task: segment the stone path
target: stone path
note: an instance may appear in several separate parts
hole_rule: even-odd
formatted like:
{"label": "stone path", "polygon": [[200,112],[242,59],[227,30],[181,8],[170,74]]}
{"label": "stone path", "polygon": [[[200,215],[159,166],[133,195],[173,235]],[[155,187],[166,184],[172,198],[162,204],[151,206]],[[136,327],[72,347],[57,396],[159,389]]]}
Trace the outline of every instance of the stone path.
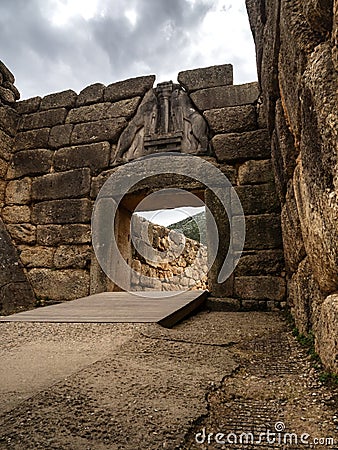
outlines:
{"label": "stone path", "polygon": [[[304,351],[294,339],[286,324],[277,313],[237,313],[203,312],[170,330],[150,324],[76,324],[1,323],[0,410],[0,449],[82,449],[170,450],[260,448],[322,448],[337,449],[338,445],[304,445],[300,443],[287,446],[266,442],[258,443],[259,433],[275,432],[275,425],[298,435],[309,434],[308,442],[313,444],[313,438],[334,438],[338,444],[337,421],[337,391],[321,384]],[[232,439],[243,433],[253,433],[255,445],[217,444],[214,435],[221,432],[226,436],[232,432]]]}

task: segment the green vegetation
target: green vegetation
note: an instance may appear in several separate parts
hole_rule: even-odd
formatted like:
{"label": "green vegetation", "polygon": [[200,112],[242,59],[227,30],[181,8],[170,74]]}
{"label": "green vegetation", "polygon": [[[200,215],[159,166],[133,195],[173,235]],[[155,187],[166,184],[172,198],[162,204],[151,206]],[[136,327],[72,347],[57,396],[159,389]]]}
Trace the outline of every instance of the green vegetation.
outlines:
{"label": "green vegetation", "polygon": [[168,225],[170,226],[166,227],[172,230],[177,230],[182,233],[188,238],[192,239],[206,245],[206,216],[204,211],[174,224]]}

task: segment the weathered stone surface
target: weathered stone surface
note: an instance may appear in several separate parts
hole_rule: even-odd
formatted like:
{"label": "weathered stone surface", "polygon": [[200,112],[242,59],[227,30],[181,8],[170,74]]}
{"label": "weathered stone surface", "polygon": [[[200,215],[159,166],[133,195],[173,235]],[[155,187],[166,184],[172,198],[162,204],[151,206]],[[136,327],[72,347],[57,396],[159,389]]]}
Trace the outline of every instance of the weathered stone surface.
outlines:
{"label": "weathered stone surface", "polygon": [[328,192],[323,193],[315,186],[310,186],[306,184],[306,175],[302,164],[299,164],[296,169],[294,179],[294,187],[295,195],[305,249],[311,263],[311,267],[315,278],[324,292],[332,292],[336,290],[338,286],[338,275],[337,271],[338,261],[338,231],[337,227],[338,219],[338,212],[336,195],[332,195]]}
{"label": "weathered stone surface", "polygon": [[245,253],[241,255],[237,266],[235,270],[235,276],[260,275],[269,275],[271,274],[280,275],[284,268],[284,259],[283,250],[264,250],[260,251],[255,251],[251,253],[247,254]]}
{"label": "weathered stone surface", "polygon": [[14,149],[15,151],[31,149],[42,148],[46,147],[48,143],[49,133],[50,131],[48,127],[39,129],[23,132],[17,134],[15,140]]}
{"label": "weathered stone surface", "polygon": [[9,135],[1,130],[0,131],[0,156],[7,161],[11,159],[13,148],[13,138]]}
{"label": "weathered stone surface", "polygon": [[32,98],[20,101],[15,104],[16,111],[20,114],[28,114],[33,113],[39,110],[40,105],[41,101],[41,97],[37,96]]}
{"label": "weathered stone surface", "polygon": [[255,131],[242,133],[235,133],[216,135],[212,140],[212,144],[218,161],[222,162],[239,161],[245,159],[266,159],[270,157],[270,142],[267,130],[259,130]]}
{"label": "weathered stone surface", "polygon": [[92,122],[80,124],[75,125],[71,138],[71,144],[77,144],[90,143],[104,141],[112,141],[117,142],[120,135],[124,129],[127,125],[127,122],[125,118],[117,118],[113,120],[105,120],[98,122]]}
{"label": "weathered stone surface", "polygon": [[74,146],[67,148],[63,148],[57,151],[56,151],[54,159],[54,167],[56,171],[62,171],[85,167],[89,167],[94,174],[95,174],[109,167],[110,153],[110,144],[107,142],[102,142],[86,145]]}
{"label": "weathered stone surface", "polygon": [[32,199],[35,200],[60,199],[82,197],[89,195],[91,178],[90,173],[90,169],[79,169],[66,172],[49,174],[34,180],[32,186]]}
{"label": "weathered stone surface", "polygon": [[[264,214],[266,215],[249,216],[245,219],[246,227],[246,236],[244,249],[247,250],[253,249],[260,250],[282,248],[282,239],[280,221],[279,215],[273,214]],[[239,219],[235,216],[232,220],[233,231],[234,249],[238,249],[238,238],[236,228],[237,228],[236,224]]]}
{"label": "weathered stone surface", "polygon": [[79,94],[77,98],[76,105],[77,107],[94,103],[98,103],[103,101],[103,97],[104,93],[105,85],[100,83],[95,83],[95,84],[88,86],[82,90]]}
{"label": "weathered stone surface", "polygon": [[165,82],[158,85],[156,89],[148,91],[141,103],[135,115],[121,135],[117,147],[115,164],[126,162],[139,157],[153,153],[167,151],[194,154],[206,154],[209,148],[207,123],[203,117],[194,107],[187,93],[181,88],[171,82]]}
{"label": "weathered stone surface", "polygon": [[68,111],[64,108],[55,109],[44,111],[38,112],[30,114],[24,115],[21,121],[19,128],[21,130],[29,130],[41,128],[46,127],[51,127],[62,124],[65,120]]}
{"label": "weathered stone surface", "polygon": [[73,125],[69,124],[64,124],[66,125],[58,125],[52,128],[50,134],[48,143],[53,149],[62,147],[70,144],[72,131],[73,131]]}
{"label": "weathered stone surface", "polygon": [[62,270],[40,269],[36,268],[31,270],[28,274],[28,278],[32,286],[37,297],[57,301],[71,300],[89,295],[89,275],[87,271],[83,270]]}
{"label": "weathered stone surface", "polygon": [[90,225],[80,224],[66,224],[64,225],[38,225],[37,230],[37,243],[40,245],[56,246],[60,245],[73,244],[86,244],[91,242],[91,230]]}
{"label": "weathered stone surface", "polygon": [[306,334],[311,330],[316,333],[318,329],[318,322],[322,303],[325,297],[321,292],[318,284],[314,278],[312,273],[311,266],[307,257],[306,257],[300,264],[296,273],[292,277],[288,284],[288,303],[295,321],[296,326],[300,332]]}
{"label": "weathered stone surface", "polygon": [[279,277],[265,276],[247,276],[245,277],[241,277],[235,278],[235,292],[236,296],[243,299],[264,300],[270,300],[283,301],[285,297],[285,280]]}
{"label": "weathered stone surface", "polygon": [[156,77],[153,75],[138,77],[114,83],[106,87],[104,94],[104,101],[111,101],[113,102],[138,96],[143,96],[148,90],[152,88]]}
{"label": "weathered stone surface", "polygon": [[271,150],[272,154],[272,160],[275,176],[277,191],[281,202],[284,204],[288,180],[292,178],[296,163],[296,159],[299,153],[299,149],[296,148],[293,137],[287,125],[280,99],[276,104],[275,121],[275,129],[272,136]]}
{"label": "weathered stone surface", "polygon": [[241,307],[239,299],[230,298],[226,298],[208,297],[208,298],[205,305],[207,309],[211,310],[212,311],[239,311]]}
{"label": "weathered stone surface", "polygon": [[18,125],[19,117],[19,116],[16,111],[12,108],[7,106],[1,106],[0,109],[0,127],[8,134],[13,137],[16,133]]}
{"label": "weathered stone surface", "polygon": [[34,292],[27,280],[23,282],[19,282],[9,283],[5,285],[0,288],[0,302],[1,312],[4,314],[16,313],[33,307],[35,302]]}
{"label": "weathered stone surface", "polygon": [[0,60],[0,73],[2,74],[3,78],[4,81],[8,81],[12,84],[14,84],[15,80],[15,78],[13,74],[5,64]]}
{"label": "weathered stone surface", "polygon": [[183,71],[178,74],[178,82],[189,92],[197,91],[196,90],[233,84],[233,66],[230,64],[226,64],[224,65],[219,65],[197,69],[191,70]]}
{"label": "weathered stone surface", "polygon": [[5,285],[12,282],[23,282],[26,280],[25,275],[19,262],[18,254],[4,225],[1,219],[0,221],[0,263],[1,267],[0,276],[0,288]]}
{"label": "weathered stone surface", "polygon": [[29,223],[24,223],[26,224],[9,224],[8,223],[7,228],[12,238],[19,244],[34,244],[36,240],[36,226],[33,225]]}
{"label": "weathered stone surface", "polygon": [[203,111],[218,108],[251,104],[255,104],[257,102],[259,95],[258,83],[254,82],[241,85],[226,86],[210,88],[197,91],[191,94],[191,98],[198,109]]}
{"label": "weathered stone surface", "polygon": [[120,117],[124,117],[129,118],[134,115],[136,111],[140,101],[140,97],[134,97],[134,98],[123,100],[113,103],[108,102],[104,103],[98,103],[93,105],[87,106],[82,106],[78,108],[72,109],[69,113],[66,120],[67,123],[77,123],[97,121],[101,121],[107,119],[112,119]]}
{"label": "weathered stone surface", "polygon": [[266,22],[266,4],[265,0],[246,0],[246,6],[249,18],[250,25],[253,35],[256,47],[256,55],[258,74],[258,79],[261,80],[261,67],[263,48],[263,38],[264,26]]}
{"label": "weathered stone surface", "polygon": [[8,171],[7,177],[10,179],[17,178],[28,175],[36,175],[41,174],[48,173],[51,167],[52,163],[53,152],[49,150],[41,149],[36,150],[31,150],[23,151],[16,153],[13,157],[12,163]]}
{"label": "weathered stone surface", "polygon": [[2,211],[2,217],[5,223],[12,223],[16,224],[23,223],[29,223],[30,221],[31,212],[29,207],[27,206],[23,206],[16,205],[12,206],[6,206]]}
{"label": "weathered stone surface", "polygon": [[240,185],[253,184],[270,183],[274,181],[273,169],[272,167],[271,160],[251,160],[245,162],[239,167],[238,172],[238,181]]}
{"label": "weathered stone surface", "polygon": [[15,101],[16,100],[15,95],[11,90],[2,86],[0,86],[0,102],[7,104],[13,104]]}
{"label": "weathered stone surface", "polygon": [[242,132],[255,130],[257,126],[256,108],[252,105],[228,107],[217,109],[213,109],[205,111],[204,115],[212,131],[216,133],[223,133]]}
{"label": "weathered stone surface", "polygon": [[[276,193],[274,184],[260,184],[262,185],[244,186],[238,186],[234,188],[239,198],[245,215],[254,215],[278,212],[280,208],[280,205]],[[237,208],[238,203],[235,198],[233,191],[232,194],[231,210],[233,215],[242,214],[242,211]]]}
{"label": "weathered stone surface", "polygon": [[20,259],[23,265],[28,268],[39,267],[50,268],[54,266],[53,257],[54,259],[55,248],[50,247],[36,246],[19,246],[20,254]]}
{"label": "weathered stone surface", "polygon": [[316,346],[316,350],[320,356],[322,361],[326,367],[334,373],[338,374],[338,343],[337,339],[338,333],[338,295],[334,294],[326,298],[321,307],[320,316],[315,344]]}
{"label": "weathered stone surface", "polygon": [[6,190],[6,205],[16,204],[21,205],[30,203],[31,199],[31,186],[32,182],[30,178],[27,177],[20,180],[10,181],[8,182]]}
{"label": "weathered stone surface", "polygon": [[332,28],[333,4],[333,0],[308,0],[304,3],[303,8],[304,14],[308,23],[312,29],[321,32],[331,32]]}
{"label": "weathered stone surface", "polygon": [[61,92],[50,94],[42,98],[40,107],[42,111],[43,110],[58,108],[70,108],[75,106],[77,95],[74,91],[70,90],[66,90]]}
{"label": "weathered stone surface", "polygon": [[2,207],[4,203],[5,199],[5,197],[6,185],[7,185],[6,181],[2,180],[0,180],[0,207]]}
{"label": "weathered stone surface", "polygon": [[4,179],[6,176],[8,168],[8,161],[3,160],[5,159],[0,158],[0,178]]}
{"label": "weathered stone surface", "polygon": [[64,200],[55,200],[38,203],[33,207],[32,214],[32,222],[35,224],[60,224],[83,223],[89,222],[91,217],[92,202],[86,199],[66,199]]}
{"label": "weathered stone surface", "polygon": [[286,267],[289,273],[292,272],[296,272],[299,264],[306,255],[303,240],[297,206],[292,183],[290,183],[286,197],[286,201],[282,209],[281,219],[283,239],[283,244],[285,255]]}
{"label": "weathered stone surface", "polygon": [[61,245],[56,251],[54,257],[54,263],[56,268],[85,268],[91,257],[91,250],[90,246],[86,245],[82,246],[76,245]]}

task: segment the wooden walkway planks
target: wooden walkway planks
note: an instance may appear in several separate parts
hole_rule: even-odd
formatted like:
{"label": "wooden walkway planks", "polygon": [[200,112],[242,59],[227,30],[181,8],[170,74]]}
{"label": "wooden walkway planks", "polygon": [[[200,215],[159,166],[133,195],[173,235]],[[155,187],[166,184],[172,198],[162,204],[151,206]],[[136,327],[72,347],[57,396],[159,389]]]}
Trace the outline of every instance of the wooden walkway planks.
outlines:
{"label": "wooden walkway planks", "polygon": [[166,297],[167,292],[149,291],[146,297],[142,297],[126,292],[108,292],[97,294],[82,298],[15,314],[8,316],[0,316],[0,322],[20,321],[25,322],[47,322],[84,323],[88,322],[105,323],[158,323],[165,327],[172,327],[204,303],[207,297],[208,291],[189,291],[183,292],[179,290],[176,296]]}

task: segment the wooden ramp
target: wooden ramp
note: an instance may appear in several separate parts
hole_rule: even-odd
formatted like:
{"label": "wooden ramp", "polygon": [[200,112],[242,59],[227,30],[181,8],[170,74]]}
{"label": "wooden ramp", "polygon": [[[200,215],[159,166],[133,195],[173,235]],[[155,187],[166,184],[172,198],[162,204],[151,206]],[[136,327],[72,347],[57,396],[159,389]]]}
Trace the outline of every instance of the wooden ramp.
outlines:
{"label": "wooden ramp", "polygon": [[27,322],[60,322],[83,323],[87,322],[106,323],[158,323],[165,327],[172,327],[204,303],[207,297],[208,291],[178,291],[177,295],[166,297],[167,293],[158,291],[149,291],[146,297],[137,296],[127,292],[109,292],[97,294],[82,298],[15,314],[8,316],[0,316],[0,322],[18,321]]}

